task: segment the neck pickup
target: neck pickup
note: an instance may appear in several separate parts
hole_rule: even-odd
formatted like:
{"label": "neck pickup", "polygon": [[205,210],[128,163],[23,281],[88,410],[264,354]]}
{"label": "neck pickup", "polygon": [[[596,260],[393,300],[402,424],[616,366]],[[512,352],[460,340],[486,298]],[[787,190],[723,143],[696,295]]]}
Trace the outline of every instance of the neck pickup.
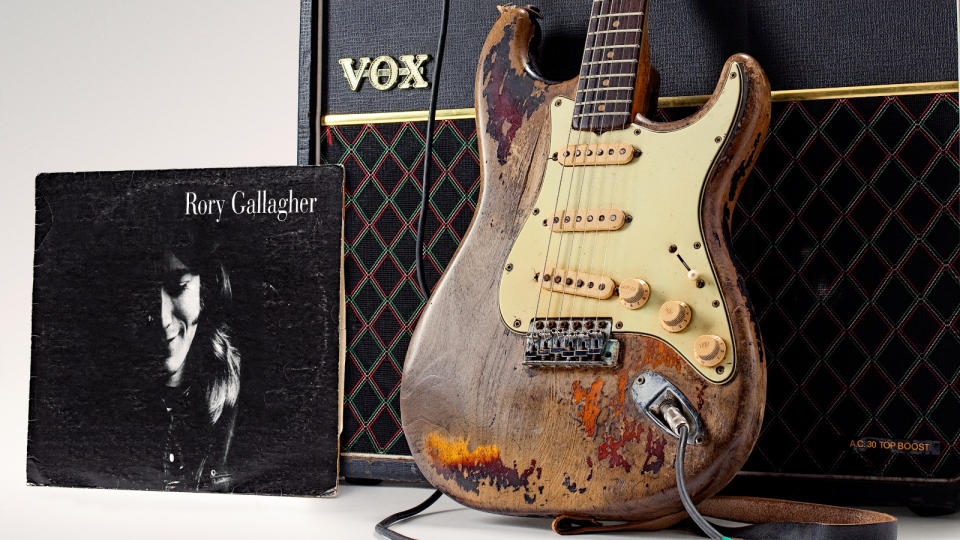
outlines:
{"label": "neck pickup", "polygon": [[630,218],[620,209],[609,208],[601,209],[596,208],[592,209],[570,209],[556,212],[552,217],[543,220],[543,227],[551,223],[553,232],[610,231],[620,230]]}
{"label": "neck pickup", "polygon": [[628,143],[604,143],[600,144],[586,144],[568,145],[563,151],[554,153],[551,158],[565,166],[589,166],[612,165],[623,165],[627,164],[640,155],[640,151]]}

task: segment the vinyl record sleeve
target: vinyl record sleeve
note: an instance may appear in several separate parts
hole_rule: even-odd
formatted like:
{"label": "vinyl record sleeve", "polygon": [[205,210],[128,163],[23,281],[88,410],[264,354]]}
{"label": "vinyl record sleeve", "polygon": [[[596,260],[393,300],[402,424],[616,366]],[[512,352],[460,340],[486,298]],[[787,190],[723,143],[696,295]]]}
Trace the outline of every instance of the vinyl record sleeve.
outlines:
{"label": "vinyl record sleeve", "polygon": [[342,247],[343,169],[337,166],[41,174],[36,181],[36,232],[34,261],[32,355],[27,464],[27,483],[41,485],[180,491],[210,491],[311,496],[333,496],[337,489],[342,371]]}

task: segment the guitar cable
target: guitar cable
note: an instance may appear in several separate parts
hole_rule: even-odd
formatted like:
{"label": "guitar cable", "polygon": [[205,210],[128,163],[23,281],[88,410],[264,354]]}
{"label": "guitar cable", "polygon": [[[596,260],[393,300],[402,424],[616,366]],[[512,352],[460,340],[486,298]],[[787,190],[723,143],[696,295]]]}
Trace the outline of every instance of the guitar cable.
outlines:
{"label": "guitar cable", "polygon": [[[417,282],[424,299],[424,307],[429,299],[430,289],[426,286],[423,265],[424,229],[430,189],[430,166],[432,159],[432,146],[438,97],[439,81],[448,23],[449,7],[449,0],[441,0],[441,18],[436,53],[436,63],[431,84],[431,90],[425,138],[424,162],[421,183],[422,188],[420,209],[418,214],[416,238],[416,274]],[[415,540],[388,528],[393,524],[419,514],[437,501],[443,493],[436,489],[428,498],[416,506],[389,516],[376,524],[374,533],[389,540]]]}
{"label": "guitar cable", "polygon": [[425,304],[429,297],[430,291],[425,284],[423,268],[423,256],[425,217],[427,210],[430,187],[429,175],[432,158],[432,146],[438,97],[439,81],[448,23],[449,0],[442,0],[440,29],[436,52],[436,64],[432,79],[429,109],[425,137],[425,145],[424,162],[422,176],[422,189],[420,210],[418,216],[416,240],[416,273],[418,285],[424,297]]}
{"label": "guitar cable", "polygon": [[[423,265],[424,230],[426,213],[429,201],[430,183],[430,166],[432,159],[432,146],[438,97],[439,81],[448,23],[449,7],[449,0],[441,0],[441,20],[436,52],[436,63],[432,79],[429,109],[425,137],[424,163],[421,182],[422,188],[420,210],[418,214],[416,238],[416,279],[425,301],[429,301],[430,289],[426,286]],[[664,406],[664,416],[671,428],[680,437],[675,464],[677,488],[682,504],[696,525],[711,539],[728,540],[730,538],[720,534],[697,510],[687,491],[684,475],[684,455],[687,447],[688,427],[687,421],[675,406]],[[412,508],[395,513],[381,520],[375,527],[375,534],[390,540],[416,540],[390,529],[391,525],[419,514],[434,504],[442,495],[441,490],[435,490],[427,499]]]}
{"label": "guitar cable", "polygon": [[679,495],[683,506],[692,520],[708,538],[719,540],[731,540],[717,531],[700,513],[691,499],[685,483],[684,464],[684,457],[687,447],[689,426],[687,421],[677,406],[673,404],[663,406],[663,416],[667,424],[679,438],[678,447],[675,462],[676,482]]}

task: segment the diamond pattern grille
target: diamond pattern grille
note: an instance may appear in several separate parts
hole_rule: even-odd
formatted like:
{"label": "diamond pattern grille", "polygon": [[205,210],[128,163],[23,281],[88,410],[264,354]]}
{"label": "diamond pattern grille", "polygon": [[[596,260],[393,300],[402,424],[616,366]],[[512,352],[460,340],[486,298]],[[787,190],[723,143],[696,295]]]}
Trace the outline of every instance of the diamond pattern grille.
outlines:
{"label": "diamond pattern grille", "polygon": [[[401,123],[326,127],[324,153],[326,161],[346,165],[345,222],[345,278],[348,342],[345,379],[343,449],[348,452],[410,454],[400,428],[398,395],[400,376],[409,339],[424,301],[416,285],[415,266],[416,217],[420,206],[421,188],[419,180],[423,164],[425,123]],[[469,224],[479,194],[479,166],[473,120],[440,122],[435,134],[430,199],[425,229],[426,280],[435,284]]]}
{"label": "diamond pattern grille", "polygon": [[[960,214],[960,161],[958,157],[957,94],[775,103],[768,142],[742,194],[733,217],[734,252],[743,267],[768,354],[768,399],[763,432],[746,470],[811,474],[861,474],[941,478],[960,472],[960,430],[955,417],[960,408]],[[424,123],[326,127],[326,158],[347,167],[346,220],[346,270],[348,351],[342,448],[348,452],[409,454],[399,423],[398,387],[404,354],[423,302],[414,281],[415,216],[419,205]],[[473,120],[441,121],[435,140],[434,171],[426,229],[427,279],[435,284],[470,222],[479,192],[479,169]],[[849,452],[849,441],[861,437],[938,440],[943,451],[937,456]],[[660,110],[660,120],[683,118],[691,109]]]}
{"label": "diamond pattern grille", "polygon": [[[774,104],[771,135],[733,216],[735,253],[742,265],[767,348],[769,367],[768,403],[763,431],[746,470],[814,474],[859,474],[940,478],[955,473],[960,463],[956,421],[943,422],[960,401],[956,367],[960,360],[957,338],[960,279],[957,267],[960,232],[957,197],[960,186],[960,162],[957,158],[957,96],[953,94]],[[862,437],[939,440],[943,451],[939,456],[850,452],[849,442]],[[688,111],[667,110],[665,116],[678,117]]]}

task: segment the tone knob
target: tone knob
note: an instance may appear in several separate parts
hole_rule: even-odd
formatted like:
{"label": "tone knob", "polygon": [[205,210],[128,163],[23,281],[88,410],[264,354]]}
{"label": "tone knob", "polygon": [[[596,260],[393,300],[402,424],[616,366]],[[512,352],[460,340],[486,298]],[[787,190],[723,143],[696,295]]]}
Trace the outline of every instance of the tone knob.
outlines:
{"label": "tone knob", "polygon": [[619,298],[622,305],[628,309],[634,310],[639,308],[646,304],[650,297],[651,290],[649,284],[643,280],[638,278],[630,278],[623,281],[619,284]]}
{"label": "tone knob", "polygon": [[668,301],[663,304],[659,311],[661,326],[666,330],[674,333],[683,331],[690,323],[692,319],[692,310],[685,302],[679,301]]}
{"label": "tone knob", "polygon": [[694,344],[694,355],[698,363],[705,367],[714,367],[721,363],[725,357],[727,348],[725,342],[721,337],[714,335],[701,335],[696,340]]}

